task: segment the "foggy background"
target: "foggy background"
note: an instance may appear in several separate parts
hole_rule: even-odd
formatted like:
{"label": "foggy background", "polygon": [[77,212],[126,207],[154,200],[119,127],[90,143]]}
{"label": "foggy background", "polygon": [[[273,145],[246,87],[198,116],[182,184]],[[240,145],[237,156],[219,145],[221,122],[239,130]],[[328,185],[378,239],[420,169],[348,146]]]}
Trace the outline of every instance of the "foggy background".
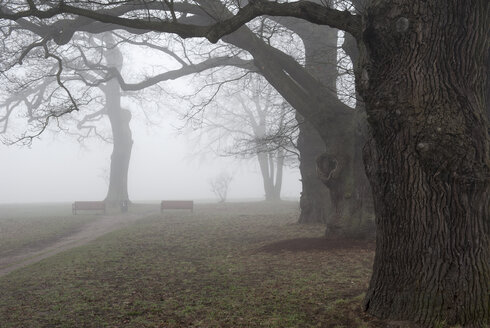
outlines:
{"label": "foggy background", "polygon": [[[149,127],[135,119],[131,124],[134,142],[128,180],[130,197],[132,201],[171,199],[188,199],[212,201],[217,199],[210,189],[209,180],[224,170],[234,175],[229,190],[229,200],[248,198],[263,199],[264,193],[260,173],[255,159],[241,161],[230,158],[208,156],[204,159],[193,156],[193,146],[186,136],[178,134],[173,125],[181,123],[169,114],[169,122],[163,122],[161,127]],[[107,192],[112,145],[95,139],[88,141],[82,147],[73,139],[60,133],[46,132],[41,139],[34,142],[31,148],[25,147],[0,145],[1,168],[0,173],[0,203],[49,202],[70,202],[76,200],[99,200],[104,198]],[[282,198],[298,198],[301,189],[299,169],[284,167]]]}
{"label": "foggy background", "polygon": [[[210,181],[223,171],[233,175],[228,194],[228,200],[264,199],[264,188],[256,158],[241,160],[203,152],[197,153],[196,140],[189,136],[189,128],[183,134],[178,131],[186,124],[182,117],[190,105],[176,101],[158,93],[141,91],[142,102],[136,101],[129,96],[122,99],[123,107],[130,109],[133,117],[131,123],[133,141],[128,180],[129,197],[132,202],[168,199],[191,199],[205,201],[218,201],[211,190]],[[106,197],[109,179],[112,145],[95,138],[86,139],[81,146],[74,137],[64,133],[51,124],[47,131],[34,141],[32,147],[0,144],[0,203],[51,202],[71,202],[77,200],[102,200]],[[123,47],[124,61],[123,72],[129,82],[136,82],[157,73],[179,68],[181,64],[160,52],[136,47]],[[296,163],[294,168],[284,166],[281,197],[299,199],[301,186],[299,170]],[[192,92],[193,76],[188,76],[160,84],[170,92]],[[106,125],[106,130],[110,132],[109,119],[105,117],[98,125]]]}

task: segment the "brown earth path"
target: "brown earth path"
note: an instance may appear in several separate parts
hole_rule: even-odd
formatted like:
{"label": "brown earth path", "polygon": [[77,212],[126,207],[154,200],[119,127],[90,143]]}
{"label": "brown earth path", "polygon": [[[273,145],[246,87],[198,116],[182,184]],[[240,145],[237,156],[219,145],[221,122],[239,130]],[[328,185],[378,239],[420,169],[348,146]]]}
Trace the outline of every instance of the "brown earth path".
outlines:
{"label": "brown earth path", "polygon": [[38,249],[29,249],[11,256],[0,257],[0,277],[4,276],[11,272],[42,260],[69,249],[84,245],[103,235],[133,223],[142,218],[148,216],[148,214],[127,214],[123,215],[103,216],[101,218],[82,227],[82,230],[62,238],[54,243]]}

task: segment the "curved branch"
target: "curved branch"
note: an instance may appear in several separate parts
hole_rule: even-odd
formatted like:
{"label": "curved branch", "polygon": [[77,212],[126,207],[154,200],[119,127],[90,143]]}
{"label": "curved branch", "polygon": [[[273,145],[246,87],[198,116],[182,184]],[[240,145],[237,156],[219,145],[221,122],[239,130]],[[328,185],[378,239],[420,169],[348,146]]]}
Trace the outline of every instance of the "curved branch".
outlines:
{"label": "curved branch", "polygon": [[118,81],[122,90],[127,91],[135,91],[144,89],[164,81],[173,80],[188,75],[202,72],[209,69],[224,66],[232,66],[249,70],[249,71],[253,71],[255,67],[252,60],[245,60],[235,57],[219,57],[215,58],[211,58],[200,63],[192,65],[188,65],[178,69],[165,72],[136,83],[127,83],[119,71],[114,68],[101,65],[97,65],[97,68],[107,70],[110,75],[103,81],[105,82],[115,77]]}
{"label": "curved branch", "polygon": [[[316,24],[326,25],[346,31],[359,40],[361,29],[361,16],[354,15],[347,11],[341,11],[327,7],[308,1],[301,1],[290,3],[280,3],[261,0],[251,1],[237,12],[234,16],[211,25],[203,26],[185,24],[174,21],[165,21],[155,18],[137,19],[121,17],[110,13],[118,8],[96,11],[66,4],[63,0],[56,6],[43,11],[32,5],[28,10],[12,13],[8,9],[0,7],[0,18],[12,20],[29,17],[46,18],[52,18],[61,14],[72,14],[102,22],[135,29],[176,34],[183,38],[198,37],[205,37],[211,42],[215,43],[222,37],[235,31],[248,22],[257,17],[265,15],[272,16],[284,16],[300,18]],[[163,8],[164,11],[170,11],[169,8]]]}

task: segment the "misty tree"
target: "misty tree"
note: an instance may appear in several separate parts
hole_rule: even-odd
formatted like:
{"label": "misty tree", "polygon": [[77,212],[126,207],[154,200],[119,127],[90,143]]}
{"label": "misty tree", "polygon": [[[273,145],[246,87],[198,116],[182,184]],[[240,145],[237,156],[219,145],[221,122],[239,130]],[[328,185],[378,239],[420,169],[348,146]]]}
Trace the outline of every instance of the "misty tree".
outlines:
{"label": "misty tree", "polygon": [[[118,206],[123,202],[129,202],[128,183],[128,176],[131,153],[133,142],[130,124],[132,116],[131,111],[122,107],[122,92],[116,79],[110,79],[104,82],[105,72],[92,63],[94,62],[103,63],[109,67],[113,67],[119,70],[123,68],[124,58],[122,52],[117,46],[116,40],[113,34],[107,32],[97,37],[98,44],[94,44],[93,39],[91,48],[97,53],[90,55],[77,44],[80,56],[83,60],[85,71],[79,68],[74,70],[88,86],[96,87],[102,91],[104,98],[104,103],[102,108],[98,111],[84,117],[76,126],[80,129],[96,130],[97,120],[106,115],[109,119],[111,131],[111,137],[103,139],[112,143],[113,147],[110,161],[109,184],[107,194],[104,201],[112,206]],[[84,126],[87,121],[91,122],[89,126]]]}
{"label": "misty tree", "polygon": [[[178,34],[182,37],[204,37],[213,42],[238,29],[245,23],[261,15],[296,17],[343,30],[352,35],[356,42],[359,55],[355,70],[357,91],[364,102],[369,128],[369,137],[364,153],[366,171],[373,193],[377,232],[377,246],[373,273],[364,304],[365,311],[383,318],[415,321],[426,326],[446,324],[485,327],[489,322],[489,277],[490,273],[489,216],[490,156],[487,114],[489,17],[490,3],[485,0],[424,1],[420,0],[366,1],[356,7],[358,12],[341,11],[308,1],[280,3],[259,0],[251,2],[234,11],[234,16],[209,25],[196,25],[179,21],[187,3],[119,3],[106,6],[92,2],[71,5],[64,2],[3,2],[0,17],[5,21],[14,21],[20,18],[39,19],[50,26],[64,19],[73,20],[67,28],[54,30],[45,41],[61,44],[72,38],[74,32],[95,21],[103,22],[108,29],[118,27],[141,33],[148,30]],[[319,105],[301,107],[288,100],[320,133],[325,128],[319,112],[330,112],[330,119],[338,122],[345,117],[331,106],[322,106],[322,95],[311,92],[309,99]],[[298,75],[290,74],[288,83],[296,83]],[[64,111],[71,111],[74,101]],[[278,66],[272,61],[268,61],[271,67]]]}
{"label": "misty tree", "polygon": [[[100,85],[100,89],[102,90],[105,96],[105,109],[110,122],[112,133],[113,152],[111,156],[109,186],[105,201],[113,206],[121,204],[121,202],[129,202],[128,185],[128,174],[133,142],[130,124],[132,113],[127,109],[122,108],[121,101],[121,90],[116,79],[112,79]],[[105,44],[104,55],[108,67],[114,67],[120,71],[124,60],[121,51],[117,48],[115,38],[109,33],[105,33],[102,40]]]}
{"label": "misty tree", "polygon": [[[297,146],[300,154],[300,169],[302,185],[300,223],[317,222],[328,223],[327,236],[347,233],[351,236],[359,236],[365,233],[365,228],[372,219],[372,200],[362,166],[360,152],[363,139],[358,137],[359,124],[365,125],[359,110],[354,111],[338,100],[335,88],[336,72],[337,34],[336,30],[325,27],[312,28],[312,25],[295,20],[281,18],[280,22],[288,27],[289,31],[277,23],[266,19],[259,22],[251,29],[244,27],[222,39],[229,45],[233,45],[229,52],[236,55],[236,48],[248,51],[253,57],[258,73],[266,77],[281,95],[296,106],[309,108],[327,103],[344,115],[343,125],[329,119],[332,113],[319,111],[318,115],[325,116],[320,120],[326,124],[321,135],[302,116],[298,115],[300,135]],[[327,199],[329,193],[318,179],[316,157],[327,149],[329,158],[333,158],[339,165],[338,171],[343,172],[325,184],[331,189],[332,207]],[[231,14],[223,4],[214,2],[204,13],[201,9],[193,11],[192,22],[210,23],[210,13],[219,18],[225,13]],[[305,57],[297,60],[298,54],[290,52],[291,45],[297,48],[304,48],[300,41],[304,41]],[[323,98],[323,102],[311,102],[311,92]],[[341,147],[348,139],[353,147]],[[296,82],[292,84],[290,78],[293,74],[296,78]],[[325,168],[328,172],[328,167],[322,165],[318,168]],[[295,37],[293,31],[302,38]],[[350,220],[355,215],[358,219]]]}
{"label": "misty tree", "polygon": [[[194,103],[190,110],[185,108],[185,114],[181,115],[183,119],[191,119],[200,111],[204,111],[205,107],[213,101],[208,96],[212,93],[214,98],[223,84],[237,81],[238,77],[233,78],[227,77],[222,84],[213,72],[212,69],[220,65],[218,61],[212,62],[209,57],[212,53],[215,57],[220,50],[223,51],[223,46],[220,46],[218,50],[212,48],[208,45],[204,45],[194,42],[185,46],[188,50],[198,48],[203,52],[201,60],[203,64],[209,63],[208,70],[204,71],[204,76],[211,76],[210,81],[198,83],[200,91],[206,90],[205,95],[201,101],[195,101],[195,94],[189,95],[178,94],[177,96],[172,95],[178,99],[178,103],[182,103],[182,98]],[[316,132],[304,119],[300,119],[301,123],[299,126],[300,134],[304,131],[301,146],[296,146],[301,155],[301,163],[308,161],[310,165],[300,165],[300,170],[303,176],[302,180],[304,185],[302,195],[310,194],[311,195],[316,194],[310,186],[316,186],[315,190],[319,190],[325,194],[325,189],[316,176],[316,166],[315,161],[316,157],[324,147]],[[263,152],[260,152],[259,157],[261,172],[263,177],[266,199],[272,200],[279,198],[280,194],[281,179],[282,169],[274,168],[274,164],[264,156]],[[308,199],[318,201],[309,201],[307,205],[303,205],[300,218],[300,223],[317,222],[325,223],[327,213],[324,209],[328,202],[325,197],[319,197]],[[278,35],[278,27],[269,27],[268,22],[262,21],[257,27],[260,37],[254,37],[256,42],[265,42],[260,38],[269,39],[270,42],[272,34]],[[276,142],[280,140],[285,140],[284,144],[289,143],[292,138],[290,135],[284,135],[285,130],[281,130],[283,135],[270,136],[262,141],[269,141],[269,148],[284,148],[284,146]],[[246,68],[251,72],[262,73],[257,70],[257,66],[254,66],[252,61],[244,59],[241,65],[231,64],[237,67]],[[228,43],[227,51],[237,58],[244,50],[231,43]],[[242,150],[228,155],[234,155],[250,153],[251,144],[249,143],[246,150]],[[226,66],[230,65],[229,60],[222,60],[222,65]],[[297,39],[296,42],[290,42],[289,44],[297,48]],[[279,162],[283,162],[283,155],[279,155]],[[282,149],[274,150],[277,153],[283,153]],[[194,56],[196,56],[195,51],[187,51]],[[320,150],[313,150],[319,144]],[[303,173],[307,168],[309,169],[309,173]],[[216,87],[212,91],[210,85]],[[248,73],[243,73],[244,78]],[[274,56],[272,52],[269,55]],[[253,142],[256,144],[257,139]],[[226,74],[219,74],[222,76]],[[258,152],[253,151],[254,154]]]}
{"label": "misty tree", "polygon": [[228,194],[229,187],[232,180],[233,180],[233,176],[227,172],[223,171],[222,172],[212,179],[209,182],[211,189],[212,192],[217,196],[220,203],[222,203],[226,202]]}
{"label": "misty tree", "polygon": [[296,152],[297,124],[295,120],[293,111],[283,99],[268,84],[265,80],[256,74],[248,74],[239,80],[219,85],[219,89],[212,102],[207,104],[206,109],[202,116],[195,118],[198,133],[196,146],[201,150],[210,151],[219,156],[230,156],[241,159],[257,158],[264,188],[266,202],[280,200],[284,165],[295,160],[297,156]]}
{"label": "misty tree", "polygon": [[[325,201],[325,194],[317,178],[317,172],[330,193],[330,208],[319,206],[305,206],[300,219],[308,222],[317,217],[324,217],[327,224],[326,236],[346,235],[353,237],[364,237],[372,229],[373,219],[372,199],[363,168],[361,150],[365,140],[366,122],[361,100],[356,102],[349,85],[342,85],[340,91],[337,86],[341,69],[343,75],[350,75],[350,59],[344,52],[339,58],[338,37],[338,30],[327,26],[315,25],[289,17],[280,17],[275,19],[299,36],[303,42],[305,51],[305,69],[318,81],[316,88],[325,88],[325,103],[338,102],[331,95],[345,99],[344,113],[345,119],[336,121],[325,118],[323,127],[329,134],[316,132],[312,125],[298,113],[298,120],[305,123],[300,125],[300,137],[298,141],[302,155],[301,165],[306,167],[302,170],[303,185],[308,184],[312,187],[304,188],[301,203],[307,203],[313,200],[315,204]],[[306,215],[310,211],[323,211],[312,215]],[[337,103],[336,106],[341,109],[341,105]],[[355,109],[348,108],[357,105]]]}
{"label": "misty tree", "polygon": [[[298,61],[285,50],[285,46],[295,42],[291,32],[279,33],[280,28],[273,24],[269,32],[266,27],[271,24],[258,23],[256,29],[259,33],[255,33],[247,27],[242,27],[232,34],[223,37],[223,41],[236,47],[248,51],[253,58],[258,70],[291,105],[300,113],[315,112],[315,126],[311,125],[300,115],[300,135],[298,146],[303,189],[300,202],[301,208],[300,222],[326,222],[331,229],[326,230],[328,236],[348,234],[352,236],[363,236],[372,221],[372,200],[364,173],[361,158],[361,146],[366,138],[359,134],[359,127],[366,124],[362,108],[354,110],[339,100],[335,89],[336,67],[337,31],[326,27],[313,27],[309,24],[302,24],[293,19],[275,18],[296,33],[303,41],[305,53],[304,65]],[[192,11],[193,16],[184,18],[184,21],[199,24],[210,24],[221,19],[232,17],[231,11],[222,3],[215,1],[202,1],[199,7]],[[318,181],[316,171],[323,170],[327,178],[334,169],[330,162],[337,163],[335,175],[324,182],[330,190],[330,202],[326,201],[327,194],[324,187]],[[316,165],[316,157],[326,151],[322,159],[327,159]],[[330,203],[334,206],[327,207]]]}
{"label": "misty tree", "polygon": [[[129,123],[133,114],[127,109],[122,108],[122,92],[120,83],[125,90],[133,91],[131,98],[139,97],[133,92],[139,92],[163,81],[191,74],[220,65],[246,65],[247,61],[233,61],[222,57],[202,62],[197,65],[185,61],[166,47],[151,43],[147,40],[135,41],[120,33],[114,34],[107,32],[94,37],[83,33],[77,36],[70,45],[70,51],[60,46],[46,52],[54,59],[51,70],[47,73],[35,74],[18,79],[19,69],[14,69],[16,62],[3,61],[8,73],[6,85],[12,88],[6,90],[3,99],[3,112],[0,118],[1,130],[6,144],[20,143],[29,144],[47,128],[49,120],[56,119],[58,128],[68,135],[74,135],[81,144],[86,138],[95,137],[112,144],[113,148],[110,163],[109,184],[105,202],[117,207],[122,201],[129,201],[128,188],[128,173],[133,141]],[[181,69],[167,71],[141,83],[133,84],[126,83],[120,72],[123,68],[124,56],[118,46],[124,41],[125,44],[147,47],[166,54],[182,65]],[[25,65],[34,67],[33,71],[44,72],[43,67],[48,67],[52,63],[39,56],[39,52],[27,51],[21,55]],[[31,32],[34,38],[46,32],[46,27],[21,21],[18,31]],[[17,110],[17,116],[24,111],[31,129],[23,130],[14,128],[18,122],[12,123]],[[59,120],[57,112],[64,113],[63,107],[68,105],[71,110],[82,107],[84,115],[73,115]],[[13,54],[20,52],[6,39],[2,45],[5,57],[16,58]],[[112,134],[105,133],[102,119],[108,117]],[[35,45],[34,41],[28,39],[25,46],[29,50],[29,44]],[[61,102],[53,103],[53,98],[64,99],[65,103]],[[65,98],[72,99],[79,95],[78,101],[69,102]],[[76,129],[70,129],[74,122]],[[45,74],[46,79],[39,78]],[[70,87],[64,86],[70,82]]]}
{"label": "misty tree", "polygon": [[[72,49],[53,49],[52,57],[58,59],[50,69],[51,75],[41,80],[35,76],[18,81],[23,85],[17,88],[17,92],[5,96],[2,107],[5,109],[0,120],[3,124],[2,131],[6,135],[11,118],[24,107],[29,118],[41,131],[47,126],[44,120],[55,111],[58,104],[53,104],[53,91],[60,87],[60,79],[78,83],[76,88],[72,83],[71,90],[78,90],[77,94],[85,94],[84,102],[91,112],[86,111],[80,118],[73,114],[69,119],[65,116],[59,126],[64,133],[75,136],[79,142],[83,143],[87,138],[94,137],[113,144],[113,151],[110,163],[110,174],[108,190],[105,201],[113,205],[117,205],[122,201],[129,201],[127,181],[132,142],[131,131],[129,125],[131,113],[121,107],[121,99],[122,95],[117,80],[113,79],[104,83],[100,82],[101,77],[105,77],[105,72],[91,66],[88,57],[95,62],[104,62],[111,67],[122,68],[123,56],[121,52],[116,46],[114,38],[109,32],[97,37],[82,34],[77,37]],[[5,139],[7,143],[23,142],[29,144],[38,133],[29,135],[25,134],[11,140]],[[23,60],[35,61],[31,64],[42,71],[41,66],[47,64],[36,60],[36,54],[31,57],[27,52]],[[100,121],[105,117],[109,118],[112,134],[107,136]],[[25,29],[41,33],[44,27],[24,24]],[[60,71],[60,63],[63,63],[64,73]],[[59,77],[52,75],[53,71],[59,73]],[[70,128],[73,122],[76,126],[75,130]],[[47,102],[51,106],[42,108]],[[3,47],[10,47],[5,42]]]}

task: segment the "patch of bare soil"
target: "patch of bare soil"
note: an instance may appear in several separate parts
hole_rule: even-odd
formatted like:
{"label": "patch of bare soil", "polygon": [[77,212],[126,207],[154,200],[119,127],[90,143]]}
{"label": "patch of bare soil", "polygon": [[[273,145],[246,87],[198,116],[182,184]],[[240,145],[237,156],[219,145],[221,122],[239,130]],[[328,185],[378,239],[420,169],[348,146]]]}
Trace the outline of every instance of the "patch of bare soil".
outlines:
{"label": "patch of bare soil", "polygon": [[375,246],[374,242],[369,240],[337,239],[327,239],[323,237],[316,238],[298,238],[278,241],[264,246],[258,249],[257,252],[278,253],[283,251],[296,252],[321,251],[358,248],[374,250]]}
{"label": "patch of bare soil", "polygon": [[127,215],[109,216],[103,216],[99,219],[84,226],[80,231],[64,237],[57,241],[51,244],[43,246],[37,249],[27,249],[10,256],[6,256],[0,257],[0,277],[18,269],[37,262],[69,249],[84,245],[97,238],[103,235],[116,230],[134,222],[147,215],[125,214]]}

